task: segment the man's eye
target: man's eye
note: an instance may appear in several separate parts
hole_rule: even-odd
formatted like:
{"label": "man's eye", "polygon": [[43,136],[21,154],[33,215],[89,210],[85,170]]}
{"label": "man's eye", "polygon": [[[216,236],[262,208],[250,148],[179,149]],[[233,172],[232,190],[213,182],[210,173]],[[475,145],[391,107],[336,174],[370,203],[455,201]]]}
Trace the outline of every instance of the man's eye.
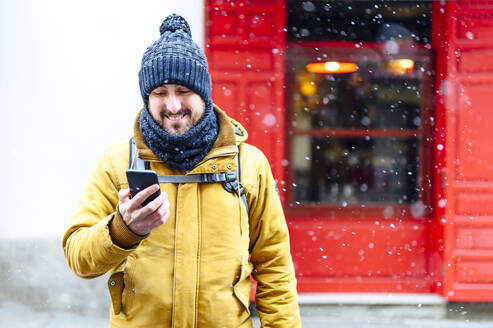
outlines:
{"label": "man's eye", "polygon": [[189,90],[178,90],[177,92],[180,94],[187,94],[191,91]]}

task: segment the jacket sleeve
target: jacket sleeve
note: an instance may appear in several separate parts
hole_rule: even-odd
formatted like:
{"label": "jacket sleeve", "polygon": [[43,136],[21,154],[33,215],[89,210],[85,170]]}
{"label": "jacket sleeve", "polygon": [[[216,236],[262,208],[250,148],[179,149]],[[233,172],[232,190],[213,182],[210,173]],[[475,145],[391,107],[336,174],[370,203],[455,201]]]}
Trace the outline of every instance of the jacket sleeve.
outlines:
{"label": "jacket sleeve", "polygon": [[268,161],[262,153],[259,163],[257,193],[250,209],[250,242],[251,260],[254,265],[253,277],[258,282],[256,296],[256,308],[263,328],[278,327],[301,327],[294,268],[291,257],[288,231],[282,207]]}
{"label": "jacket sleeve", "polygon": [[76,212],[72,218],[62,240],[63,250],[70,269],[77,275],[84,278],[92,278],[102,275],[124,261],[134,249],[124,249],[114,244],[110,236],[109,225],[114,218],[118,199],[118,192],[120,185],[110,159],[111,155],[108,150],[99,158],[80,199]]}

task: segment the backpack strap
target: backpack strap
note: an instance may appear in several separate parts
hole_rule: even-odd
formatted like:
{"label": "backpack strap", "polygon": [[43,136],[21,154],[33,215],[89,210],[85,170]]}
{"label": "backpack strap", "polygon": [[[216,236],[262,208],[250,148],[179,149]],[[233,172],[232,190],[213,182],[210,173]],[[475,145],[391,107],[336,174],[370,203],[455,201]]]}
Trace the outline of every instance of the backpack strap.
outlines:
{"label": "backpack strap", "polygon": [[[249,207],[247,202],[246,195],[244,188],[241,183],[241,174],[240,155],[240,151],[238,151],[237,159],[238,163],[238,175],[239,179],[238,183],[239,187],[239,195],[241,198],[244,204],[248,215],[249,215]],[[238,150],[240,150],[240,147],[238,147]]]}
{"label": "backpack strap", "polygon": [[[237,160],[238,164],[238,172],[232,172],[208,173],[183,175],[159,175],[157,180],[161,183],[212,183],[221,182],[226,191],[237,194],[241,199],[245,207],[248,214],[249,214],[249,207],[246,198],[245,192],[241,182],[240,153],[238,150]],[[138,157],[135,143],[133,137],[129,139],[129,162],[128,169],[144,170],[148,170],[150,166],[149,162],[143,160]],[[233,125],[235,129],[235,133],[241,135],[241,131]]]}
{"label": "backpack strap", "polygon": [[222,183],[225,190],[232,193],[236,193],[241,199],[246,209],[248,216],[249,214],[249,208],[244,188],[241,183],[241,176],[240,153],[240,149],[238,146],[238,151],[237,160],[238,166],[237,164],[238,169],[237,172],[229,172],[227,173],[231,173],[235,176],[230,180]]}
{"label": "backpack strap", "polygon": [[[246,198],[246,194],[244,188],[241,183],[241,172],[240,151],[240,147],[238,144],[237,165],[238,191],[238,195],[242,200],[246,209],[248,216],[249,214],[249,208],[248,203]],[[234,131],[236,135],[243,136],[243,134],[239,128],[234,124],[232,124]],[[224,187],[224,182],[223,185]]]}
{"label": "backpack strap", "polygon": [[201,183],[230,182],[236,180],[236,172],[222,172],[220,173],[204,173],[200,174],[178,175],[159,175],[157,180],[161,183]]}
{"label": "backpack strap", "polygon": [[144,170],[149,169],[149,162],[145,161],[144,161],[138,157],[135,143],[133,137],[131,137],[129,141],[129,164],[128,169]]}

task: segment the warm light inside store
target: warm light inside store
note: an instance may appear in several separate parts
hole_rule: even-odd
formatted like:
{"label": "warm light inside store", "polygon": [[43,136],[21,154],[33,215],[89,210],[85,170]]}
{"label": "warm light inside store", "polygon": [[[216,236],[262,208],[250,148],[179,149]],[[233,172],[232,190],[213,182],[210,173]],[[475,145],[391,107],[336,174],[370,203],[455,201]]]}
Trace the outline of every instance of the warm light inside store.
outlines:
{"label": "warm light inside store", "polygon": [[312,73],[329,74],[333,74],[352,73],[358,70],[357,65],[353,62],[326,61],[328,62],[309,63],[311,64],[306,65],[306,70]]}
{"label": "warm light inside store", "polygon": [[390,60],[388,65],[389,65],[390,70],[395,73],[401,75],[413,70],[414,68],[414,61],[410,59],[398,59],[396,60]]}

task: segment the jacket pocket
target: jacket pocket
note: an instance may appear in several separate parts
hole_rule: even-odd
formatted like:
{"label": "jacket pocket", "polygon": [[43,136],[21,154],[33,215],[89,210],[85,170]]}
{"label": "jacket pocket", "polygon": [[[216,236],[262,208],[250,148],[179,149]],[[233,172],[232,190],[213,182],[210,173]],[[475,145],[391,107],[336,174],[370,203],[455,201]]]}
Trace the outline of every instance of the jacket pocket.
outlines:
{"label": "jacket pocket", "polygon": [[110,293],[114,314],[117,315],[121,313],[122,307],[122,299],[123,291],[125,286],[124,281],[124,271],[119,271],[121,272],[116,272],[112,274],[108,280],[108,288]]}
{"label": "jacket pocket", "polygon": [[245,308],[249,315],[250,313],[249,307],[250,301],[250,296],[252,288],[252,283],[249,277],[253,269],[253,264],[247,260],[243,258],[241,265],[241,271],[240,276],[238,280],[233,286],[233,291],[235,296]]}
{"label": "jacket pocket", "polygon": [[130,256],[116,268],[115,272],[111,274],[108,280],[108,287],[110,294],[111,300],[115,315],[122,313],[128,317],[131,306],[131,302],[133,299],[134,284],[133,279],[133,271],[134,267],[133,257]]}

